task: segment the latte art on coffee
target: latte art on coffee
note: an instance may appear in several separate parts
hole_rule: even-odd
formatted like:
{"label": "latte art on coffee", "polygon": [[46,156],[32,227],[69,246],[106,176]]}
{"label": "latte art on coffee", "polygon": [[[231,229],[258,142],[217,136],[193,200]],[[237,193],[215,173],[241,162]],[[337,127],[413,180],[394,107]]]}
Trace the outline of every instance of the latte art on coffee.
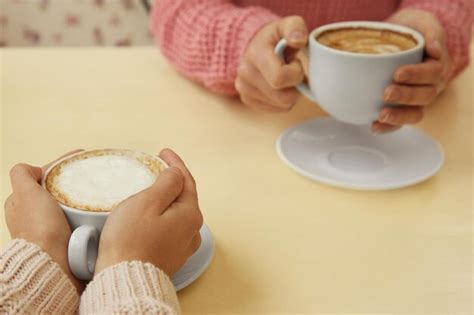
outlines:
{"label": "latte art on coffee", "polygon": [[59,202],[74,208],[91,211],[109,211],[116,205],[130,196],[152,185],[162,167],[158,161],[146,155],[141,156],[131,151],[101,150],[103,151],[93,151],[78,155],[57,165],[49,174],[46,181],[46,187]]}
{"label": "latte art on coffee", "polygon": [[331,48],[348,52],[370,54],[386,54],[395,53],[410,49],[416,46],[417,44],[416,40],[410,35],[387,30],[372,29],[364,28],[345,28],[325,32],[317,37],[317,41],[322,44]]}

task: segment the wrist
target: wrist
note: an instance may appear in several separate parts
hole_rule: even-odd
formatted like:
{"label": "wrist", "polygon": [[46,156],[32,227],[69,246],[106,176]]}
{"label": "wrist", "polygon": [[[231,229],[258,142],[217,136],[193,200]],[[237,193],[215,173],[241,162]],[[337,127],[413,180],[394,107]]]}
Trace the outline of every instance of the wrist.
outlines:
{"label": "wrist", "polygon": [[47,254],[51,257],[52,261],[58,264],[61,269],[64,273],[69,279],[75,287],[80,295],[83,290],[85,286],[83,282],[77,279],[72,273],[69,267],[69,263],[67,255],[68,249],[67,243],[66,246],[53,246],[47,247],[49,246],[42,247]]}
{"label": "wrist", "polygon": [[75,287],[79,294],[83,291],[85,286],[83,282],[74,277],[69,267],[69,263],[67,255],[68,251],[68,241],[61,244],[57,241],[49,240],[51,241],[38,240],[40,241],[29,241],[36,245],[51,258],[52,261],[58,265],[63,272],[69,279]]}

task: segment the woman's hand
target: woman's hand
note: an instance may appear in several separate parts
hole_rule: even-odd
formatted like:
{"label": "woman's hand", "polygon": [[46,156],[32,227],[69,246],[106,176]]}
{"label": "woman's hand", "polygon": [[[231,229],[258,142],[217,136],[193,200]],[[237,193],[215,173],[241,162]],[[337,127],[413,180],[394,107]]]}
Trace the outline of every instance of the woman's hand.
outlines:
{"label": "woman's hand", "polygon": [[391,131],[399,128],[405,124],[415,124],[422,120],[424,112],[424,108],[434,102],[438,95],[444,90],[449,79],[450,61],[449,54],[445,42],[445,33],[442,26],[435,16],[428,12],[419,10],[406,9],[399,12],[390,18],[389,22],[395,23],[413,28],[417,30],[424,36],[425,42],[425,59],[421,64],[407,65],[403,66],[396,70],[393,76],[394,83],[389,86],[385,89],[383,97],[385,102],[391,103],[400,105],[398,107],[388,108],[388,107],[381,110],[378,121],[373,124],[372,130],[379,133]]}
{"label": "woman's hand", "polygon": [[[11,183],[13,192],[7,199],[5,205],[5,219],[12,238],[20,238],[36,244],[44,250],[59,265],[76,287],[80,293],[83,288],[83,284],[73,276],[69,268],[67,253],[71,230],[64,214],[58,203],[40,184],[43,175],[43,171],[47,169],[49,165],[42,168],[32,166],[25,164],[18,164],[12,168],[10,173]],[[66,156],[76,152],[67,153]]]}
{"label": "woman's hand", "polygon": [[199,208],[195,181],[181,159],[172,150],[166,149],[160,153],[160,157],[169,164],[170,168],[163,171],[152,186],[130,197],[118,205],[109,216],[100,237],[99,252],[95,272],[97,273],[108,267],[124,261],[135,261],[150,262],[165,272],[171,277],[200,246],[201,239],[199,231],[203,223],[203,218]]}
{"label": "woman's hand", "polygon": [[299,49],[306,46],[308,35],[307,27],[304,20],[298,16],[290,16],[271,23],[262,28],[249,43],[238,69],[238,75],[235,83],[235,87],[238,92],[243,103],[253,109],[268,112],[285,112],[290,110],[297,101],[299,94],[293,87],[304,80],[304,73],[301,65],[296,58],[287,64],[274,54],[274,49],[278,41],[282,38],[286,38],[290,48]]}

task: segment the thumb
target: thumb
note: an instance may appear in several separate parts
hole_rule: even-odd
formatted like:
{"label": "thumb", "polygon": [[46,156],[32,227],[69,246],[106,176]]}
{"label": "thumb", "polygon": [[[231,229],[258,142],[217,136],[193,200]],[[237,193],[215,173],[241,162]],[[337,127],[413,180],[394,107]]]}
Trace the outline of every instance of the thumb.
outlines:
{"label": "thumb", "polygon": [[151,199],[156,205],[161,214],[168,209],[171,204],[176,200],[183,190],[184,180],[183,175],[180,169],[174,166],[173,166],[166,169],[160,173],[156,180],[154,184],[145,190],[145,193],[149,195]]}
{"label": "thumb", "polygon": [[421,19],[405,25],[416,30],[421,33],[423,37],[425,42],[425,46],[424,48],[427,55],[432,58],[438,60],[442,59],[443,51],[444,35],[442,29],[436,25],[432,23],[428,23]]}
{"label": "thumb", "polygon": [[442,51],[441,42],[439,38],[435,33],[431,32],[423,34],[425,39],[425,50],[428,55],[434,59],[435,59],[439,60],[442,56]]}
{"label": "thumb", "polygon": [[278,29],[280,36],[284,37],[287,41],[289,46],[293,48],[298,49],[306,46],[308,34],[306,23],[302,17],[298,16],[290,16],[282,19],[278,25]]}
{"label": "thumb", "polygon": [[38,183],[42,177],[42,168],[36,167],[26,164],[17,164],[11,169],[10,174],[11,183],[13,191],[25,191],[33,188],[39,185]]}

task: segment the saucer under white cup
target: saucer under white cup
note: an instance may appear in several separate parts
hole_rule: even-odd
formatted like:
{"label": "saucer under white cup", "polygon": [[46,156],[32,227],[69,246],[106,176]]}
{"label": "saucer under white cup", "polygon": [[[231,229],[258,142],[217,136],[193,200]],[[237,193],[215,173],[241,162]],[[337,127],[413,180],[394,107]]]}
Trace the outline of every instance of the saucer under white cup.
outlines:
{"label": "saucer under white cup", "polygon": [[[395,132],[383,135],[374,134],[370,129],[372,122],[377,120],[381,109],[392,104],[384,104],[382,96],[385,88],[391,83],[394,71],[403,65],[420,63],[423,57],[424,40],[422,35],[415,30],[391,23],[363,21],[333,23],[321,26],[312,31],[309,36],[308,53],[309,62],[308,77],[309,84],[299,84],[297,89],[312,100],[318,102],[321,107],[334,118],[319,118],[301,123],[284,131],[277,141],[277,152],[284,162],[299,173],[311,179],[327,184],[351,189],[370,190],[382,190],[400,188],[418,183],[434,175],[443,164],[444,156],[441,147],[431,137],[412,127],[406,126]],[[365,28],[390,31],[409,35],[418,42],[413,48],[394,53],[380,54],[371,54],[347,52],[327,47],[315,40],[322,33],[344,28]],[[275,53],[283,59],[286,42],[284,38],[275,46]]]}
{"label": "saucer under white cup", "polygon": [[177,292],[189,285],[193,282],[207,269],[213,258],[214,254],[214,243],[212,235],[208,227],[204,224],[200,230],[201,238],[201,244],[199,248],[186,262],[172,277],[172,281]]}
{"label": "saucer under white cup", "polygon": [[309,120],[286,129],[278,138],[276,146],[279,157],[291,168],[300,174],[316,181],[330,185],[345,188],[361,190],[383,190],[394,189],[412,185],[428,179],[440,169],[444,161],[444,156],[441,146],[429,136],[413,127],[405,126],[399,130],[391,133],[379,135],[373,133],[367,125],[352,125],[340,122],[330,117],[323,117]]}

